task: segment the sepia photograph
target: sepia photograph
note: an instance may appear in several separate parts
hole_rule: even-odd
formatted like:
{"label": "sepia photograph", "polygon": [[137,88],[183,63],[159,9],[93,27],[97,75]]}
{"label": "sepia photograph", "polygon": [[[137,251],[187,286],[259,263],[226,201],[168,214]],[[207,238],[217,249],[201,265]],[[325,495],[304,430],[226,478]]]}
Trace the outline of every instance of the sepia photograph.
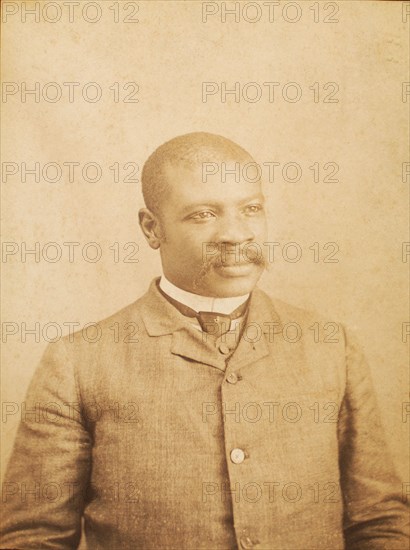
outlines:
{"label": "sepia photograph", "polygon": [[191,0],[3,0],[1,4],[1,471],[0,550],[410,550],[410,271],[409,194],[410,172],[410,1],[381,0],[213,1]]}

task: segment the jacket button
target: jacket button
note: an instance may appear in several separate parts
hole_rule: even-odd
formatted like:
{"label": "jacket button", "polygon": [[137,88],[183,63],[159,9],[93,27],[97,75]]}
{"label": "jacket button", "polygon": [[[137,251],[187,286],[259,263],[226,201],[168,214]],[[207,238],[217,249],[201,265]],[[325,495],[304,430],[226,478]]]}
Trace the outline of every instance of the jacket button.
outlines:
{"label": "jacket button", "polygon": [[238,448],[236,448],[232,450],[230,454],[231,461],[236,464],[240,464],[244,461],[245,457],[245,454],[243,450]]}
{"label": "jacket button", "polygon": [[227,382],[229,382],[231,384],[236,384],[238,381],[238,377],[235,372],[230,372],[226,378]]}
{"label": "jacket button", "polygon": [[252,540],[248,537],[242,537],[240,540],[241,547],[245,549],[252,549],[254,545],[253,544]]}
{"label": "jacket button", "polygon": [[223,354],[226,355],[230,353],[230,349],[227,344],[223,343],[220,343],[218,347],[219,351]]}

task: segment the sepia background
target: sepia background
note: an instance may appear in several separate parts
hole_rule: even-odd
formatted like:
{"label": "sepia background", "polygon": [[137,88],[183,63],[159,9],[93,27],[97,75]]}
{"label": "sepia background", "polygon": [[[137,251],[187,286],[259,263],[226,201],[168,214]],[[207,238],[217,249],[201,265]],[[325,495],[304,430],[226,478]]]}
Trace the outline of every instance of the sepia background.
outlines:
{"label": "sepia background", "polygon": [[[138,298],[160,271],[159,256],[147,246],[138,227],[137,212],[141,205],[140,170],[148,155],[162,142],[186,132],[205,131],[224,135],[247,148],[259,163],[278,162],[273,182],[263,170],[268,203],[270,241],[278,243],[274,261],[259,285],[282,300],[317,311],[356,330],[370,363],[384,422],[397,467],[404,480],[408,479],[408,418],[404,415],[408,394],[408,346],[403,335],[408,325],[408,261],[403,253],[408,236],[408,115],[410,96],[406,96],[408,73],[408,2],[377,2],[361,1],[317,2],[240,2],[235,15],[224,14],[222,2],[170,1],[107,2],[81,2],[73,13],[65,6],[60,16],[53,2],[3,2],[2,49],[3,92],[2,197],[3,208],[2,305],[3,340],[2,363],[3,440],[2,473],[6,466],[29,380],[56,326],[68,334],[68,323],[79,323],[78,328],[106,317]],[[303,253],[299,261],[289,261],[295,251],[284,246],[293,241]],[[275,82],[274,97],[270,97],[267,82]],[[74,176],[70,177],[67,163],[76,163]],[[28,173],[38,162],[40,177]],[[25,94],[23,88],[39,90],[38,94]],[[93,261],[95,250],[101,250],[101,259]],[[235,2],[225,2],[225,8],[235,9]],[[23,252],[38,247],[37,256]],[[68,243],[76,243],[70,259]],[[94,101],[94,92],[101,90],[101,98]],[[238,95],[222,93],[236,88]],[[70,99],[68,82],[74,83]],[[22,10],[36,10],[31,16]]]}

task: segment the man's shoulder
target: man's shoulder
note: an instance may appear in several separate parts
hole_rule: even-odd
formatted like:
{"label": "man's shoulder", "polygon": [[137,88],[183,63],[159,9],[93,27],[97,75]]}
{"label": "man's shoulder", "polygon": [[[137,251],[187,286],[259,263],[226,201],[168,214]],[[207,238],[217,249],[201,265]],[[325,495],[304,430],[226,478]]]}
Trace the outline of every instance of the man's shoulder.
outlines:
{"label": "man's shoulder", "polygon": [[325,314],[320,312],[312,307],[307,308],[284,300],[278,297],[267,290],[259,287],[257,287],[256,291],[261,299],[268,303],[280,318],[282,324],[294,322],[302,324],[315,323],[332,322],[338,323],[337,319],[331,318]]}
{"label": "man's shoulder", "polygon": [[139,297],[134,301],[126,305],[121,308],[116,310],[108,316],[97,322],[102,327],[108,326],[116,322],[133,322],[140,319],[141,315],[141,307],[145,301],[145,297],[147,293],[145,292]]}
{"label": "man's shoulder", "polygon": [[144,292],[134,301],[95,322],[86,323],[78,330],[66,335],[61,339],[66,343],[95,343],[99,341],[116,339],[116,334],[121,333],[127,333],[140,332],[142,324],[141,312],[145,303],[148,292]]}

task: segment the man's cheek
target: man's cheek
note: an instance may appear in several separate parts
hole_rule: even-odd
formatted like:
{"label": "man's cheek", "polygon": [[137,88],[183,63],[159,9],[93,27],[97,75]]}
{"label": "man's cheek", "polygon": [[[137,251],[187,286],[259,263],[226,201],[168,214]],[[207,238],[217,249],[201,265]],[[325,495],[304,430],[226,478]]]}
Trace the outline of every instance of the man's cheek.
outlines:
{"label": "man's cheek", "polygon": [[254,230],[255,235],[257,241],[262,241],[266,239],[268,234],[268,230],[266,218],[262,220],[261,220],[255,225]]}

